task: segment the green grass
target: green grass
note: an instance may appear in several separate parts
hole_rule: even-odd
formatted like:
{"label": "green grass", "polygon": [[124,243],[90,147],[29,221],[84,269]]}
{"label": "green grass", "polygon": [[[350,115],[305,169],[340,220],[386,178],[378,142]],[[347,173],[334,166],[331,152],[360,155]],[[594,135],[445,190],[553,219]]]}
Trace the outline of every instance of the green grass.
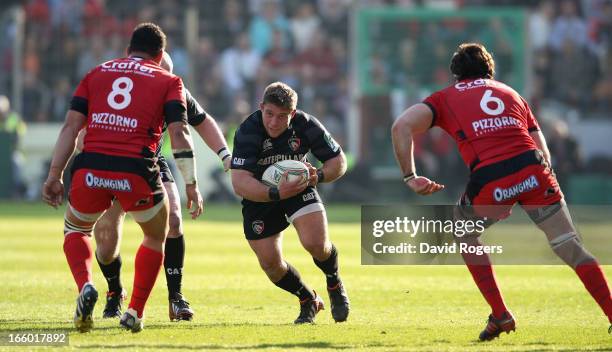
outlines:
{"label": "green grass", "polygon": [[[99,320],[104,302],[99,301],[95,311],[95,329],[89,334],[74,333],[71,321],[77,292],[62,252],[62,213],[36,205],[2,204],[0,208],[0,275],[3,287],[0,303],[0,329],[3,334],[24,330],[45,331],[56,329],[70,329],[70,348],[96,351],[108,346],[118,349],[159,351],[198,350],[332,351],[336,350],[399,351],[541,351],[612,350],[612,336],[607,335],[608,322],[570,269],[560,266],[506,266],[497,268],[498,279],[507,301],[519,321],[516,332],[489,343],[476,343],[477,334],[484,326],[488,309],[464,266],[360,266],[360,228],[358,223],[332,221],[329,232],[340,251],[341,273],[352,299],[352,310],[348,323],[334,324],[328,309],[318,316],[316,326],[296,326],[291,323],[298,313],[297,300],[269,283],[243,237],[236,207],[210,207],[201,220],[187,220],[185,226],[187,248],[184,291],[197,314],[193,322],[168,322],[165,279],[161,274],[147,306],[145,328],[141,334],[132,334],[119,329],[117,320]],[[306,282],[320,292],[324,292],[324,278],[301,247],[293,230],[285,232],[285,258],[299,269]],[[121,254],[124,262],[123,281],[128,290],[132,285],[134,252],[142,237],[133,221],[127,220]],[[358,218],[358,208],[332,207],[329,212],[332,220]],[[95,284],[103,294],[106,283],[94,264]],[[1,350],[17,350],[13,347],[0,346]],[[605,272],[612,277],[609,265]]]}

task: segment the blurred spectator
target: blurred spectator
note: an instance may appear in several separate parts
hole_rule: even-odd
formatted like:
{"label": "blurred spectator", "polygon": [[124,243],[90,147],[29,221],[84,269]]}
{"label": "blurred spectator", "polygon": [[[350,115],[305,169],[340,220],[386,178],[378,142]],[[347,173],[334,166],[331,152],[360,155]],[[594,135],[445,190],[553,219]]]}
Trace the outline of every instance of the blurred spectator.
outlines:
{"label": "blurred spectator", "polygon": [[291,20],[290,27],[294,42],[294,47],[297,52],[301,52],[309,46],[309,42],[320,24],[320,20],[315,11],[313,4],[307,1],[300,4],[295,15]]}
{"label": "blurred spectator", "polygon": [[346,42],[348,38],[349,23],[348,22],[349,8],[350,0],[318,0],[318,9],[320,14],[321,14],[323,26],[331,36],[337,37]]}
{"label": "blurred spectator", "polygon": [[19,149],[20,140],[26,131],[26,125],[15,111],[11,111],[9,99],[5,95],[0,95],[0,132],[3,134],[2,138],[7,138],[10,142],[10,148],[11,176],[12,184],[10,189],[12,190],[12,197],[21,198],[25,196],[27,192],[27,187],[23,180],[22,173],[21,171],[24,163],[24,158]]}
{"label": "blurred spectator", "polygon": [[49,88],[38,80],[37,76],[29,72],[25,72],[23,81],[22,104],[23,114],[26,121],[47,122],[47,115],[49,99]]}
{"label": "blurred spectator", "polygon": [[327,34],[321,30],[317,30],[312,35],[306,50],[296,56],[294,62],[298,70],[302,71],[305,69],[311,70],[314,75],[314,79],[316,83],[332,83],[330,82],[338,76],[338,65],[329,45]]}
{"label": "blurred spectator", "polygon": [[254,81],[255,76],[261,60],[260,54],[252,48],[249,38],[246,34],[240,34],[236,40],[235,45],[225,50],[222,54],[220,60],[221,70],[225,87],[229,96],[233,95],[237,91],[245,89],[250,89]]}
{"label": "blurred spectator", "polygon": [[553,49],[558,51],[563,49],[564,43],[568,40],[572,42],[575,46],[581,47],[586,47],[588,43],[587,28],[585,20],[580,17],[576,1],[572,0],[562,0],[561,5],[561,13],[554,22],[549,41],[550,45]]}
{"label": "blurred spectator", "polygon": [[273,34],[275,30],[283,33],[285,46],[289,46],[289,42],[287,36],[289,29],[289,23],[286,18],[282,13],[279,2],[274,0],[266,0],[262,5],[260,11],[252,20],[249,29],[250,40],[253,47],[260,55],[264,55],[268,51],[272,44]]}
{"label": "blurred spectator", "polygon": [[552,161],[552,165],[562,190],[569,190],[568,183],[569,177],[581,171],[585,163],[580,151],[577,141],[573,137],[569,135],[569,129],[566,122],[560,119],[556,119],[542,125],[546,130],[548,145],[551,155]]}
{"label": "blurred spectator", "polygon": [[105,56],[107,54],[106,49],[106,45],[103,37],[96,35],[90,39],[89,45],[91,46],[89,50],[81,51],[78,59],[77,76],[82,78],[89,71],[96,66],[104,62],[113,58]]}
{"label": "blurred spectator", "polygon": [[71,98],[72,98],[72,87],[67,77],[61,77],[56,81],[54,86],[50,94],[50,100],[48,118],[50,122],[63,122],[65,118],[66,112],[68,111]]}
{"label": "blurred spectator", "polygon": [[593,89],[598,75],[598,64],[595,57],[586,48],[577,46],[575,42],[567,37],[560,52],[556,53],[551,63],[551,84],[553,91],[553,97],[565,103],[575,107],[585,109],[591,103]]}
{"label": "blurred spectator", "polygon": [[548,42],[555,13],[555,3],[551,0],[543,0],[536,11],[532,13],[529,19],[529,36],[533,50],[540,50],[546,47]]}
{"label": "blurred spectator", "polygon": [[214,38],[217,48],[223,50],[232,45],[235,38],[246,30],[248,22],[245,17],[244,8],[244,4],[236,0],[228,0],[223,2],[223,8],[222,21],[215,26],[214,31],[215,35]]}

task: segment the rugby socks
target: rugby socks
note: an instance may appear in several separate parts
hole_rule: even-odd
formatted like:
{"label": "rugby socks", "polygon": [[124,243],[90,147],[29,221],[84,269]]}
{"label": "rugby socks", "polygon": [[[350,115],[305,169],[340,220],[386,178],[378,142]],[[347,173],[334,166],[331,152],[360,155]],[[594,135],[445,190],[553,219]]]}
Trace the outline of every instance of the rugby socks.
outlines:
{"label": "rugby socks", "polygon": [[119,254],[110,264],[105,264],[101,263],[96,254],[96,259],[101,270],[108,284],[109,293],[110,292],[121,294],[123,288],[121,283],[120,276],[120,272],[122,264],[121,256]]}
{"label": "rugby socks", "polygon": [[278,287],[298,297],[301,303],[315,298],[314,292],[303,283],[301,279],[300,275],[294,267],[288,263],[286,263],[288,270],[286,274],[278,281],[273,283]]}
{"label": "rugby socks", "polygon": [[164,256],[164,266],[167,285],[168,289],[169,299],[176,299],[180,297],[181,292],[182,274],[185,251],[185,243],[183,235],[176,238],[167,238],[165,243]]}
{"label": "rugby socks", "polygon": [[507,308],[497,284],[494,272],[488,254],[478,255],[467,253],[463,253],[462,256],[473,278],[481,293],[492,309],[492,314],[496,319],[500,319],[507,310]]}
{"label": "rugby socks", "polygon": [[154,285],[163,261],[163,253],[162,253],[141,245],[136,253],[135,262],[135,272],[134,283],[129,308],[136,310],[138,317],[142,318],[144,310],[144,307]]}
{"label": "rugby socks", "polygon": [[92,277],[92,261],[93,253],[88,236],[80,232],[71,232],[65,235],[64,240],[63,249],[69,266],[78,288],[79,293],[86,282],[93,282]]}
{"label": "rugby socks", "polygon": [[339,284],[340,280],[338,272],[338,253],[336,247],[332,243],[332,247],[330,255],[325,261],[320,261],[313,257],[313,260],[317,267],[318,267],[322,270],[326,277],[327,285],[328,289],[333,289]]}
{"label": "rugby socks", "polygon": [[575,270],[577,274],[587,290],[598,304],[601,308],[608,318],[610,323],[612,324],[612,301],[611,292],[606,279],[601,268],[597,262],[593,261],[585,264],[578,265]]}

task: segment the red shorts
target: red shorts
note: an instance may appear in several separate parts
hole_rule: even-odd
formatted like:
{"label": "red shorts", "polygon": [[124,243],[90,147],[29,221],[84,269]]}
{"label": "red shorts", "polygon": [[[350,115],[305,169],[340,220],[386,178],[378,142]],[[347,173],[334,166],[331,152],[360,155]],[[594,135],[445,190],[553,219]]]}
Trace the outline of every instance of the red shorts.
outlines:
{"label": "red shorts", "polygon": [[114,199],[118,200],[124,211],[140,211],[150,209],[163,200],[164,192],[158,168],[153,159],[140,159],[107,155],[96,153],[82,153],[76,157],[72,167],[72,179],[69,194],[69,202],[73,209],[82,214],[97,214],[109,208]]}
{"label": "red shorts", "polygon": [[494,220],[499,220],[509,217],[514,204],[518,203],[526,210],[533,210],[557,203],[564,198],[554,174],[542,157],[541,152],[532,150],[503,161],[488,165],[476,170],[470,175],[470,179],[465,192],[460,201],[461,205],[473,206],[476,213],[480,216],[485,216]]}

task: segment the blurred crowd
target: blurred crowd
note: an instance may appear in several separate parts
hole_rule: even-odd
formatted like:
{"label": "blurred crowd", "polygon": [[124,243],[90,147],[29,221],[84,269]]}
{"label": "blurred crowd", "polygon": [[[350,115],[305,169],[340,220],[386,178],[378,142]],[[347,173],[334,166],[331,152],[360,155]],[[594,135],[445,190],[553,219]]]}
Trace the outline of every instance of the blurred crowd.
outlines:
{"label": "blurred crowd", "polygon": [[[99,63],[123,55],[132,30],[138,22],[151,21],[159,23],[168,36],[168,50],[173,58],[175,72],[183,77],[187,86],[203,107],[226,127],[234,126],[257,107],[263,87],[273,80],[281,80],[295,87],[299,94],[299,107],[319,118],[342,145],[346,145],[347,118],[350,107],[349,77],[350,47],[350,8],[354,6],[385,6],[455,8],[486,5],[490,9],[498,5],[522,6],[528,9],[527,24],[502,17],[473,22],[459,20],[386,23],[367,29],[374,40],[374,47],[366,63],[372,88],[386,88],[384,100],[374,94],[371,102],[358,102],[362,117],[362,162],[369,163],[364,170],[375,164],[395,164],[390,148],[384,157],[374,152],[380,148],[389,148],[388,129],[397,112],[393,105],[405,107],[450,82],[448,61],[457,43],[467,38],[484,43],[493,52],[497,65],[498,78],[522,90],[538,114],[542,106],[560,106],[562,111],[573,110],[580,117],[598,115],[607,117],[612,106],[612,0],[495,0],[217,0],[160,0],[153,2],[142,0],[26,0],[23,6],[25,13],[25,37],[23,41],[23,77],[22,117],[27,122],[63,122],[73,90],[86,72]],[[433,133],[419,140],[416,151],[420,166],[434,178],[464,181],[455,175],[466,172],[446,135]],[[560,119],[542,122],[556,139],[551,143],[561,150],[571,148],[578,159],[581,155]],[[5,40],[0,45],[0,66],[3,73],[11,72],[14,63],[10,45]],[[525,48],[515,45],[519,26],[527,25],[528,39]],[[10,94],[10,75],[1,75],[0,94]],[[408,92],[399,105],[394,99],[393,91],[399,89]],[[583,163],[579,160],[566,165],[567,173],[575,172]],[[1,29],[8,39],[15,34],[9,26]],[[558,144],[567,140],[567,146]]]}
{"label": "blurred crowd", "polygon": [[[85,0],[28,0],[25,5],[26,27],[24,46],[24,75],[23,116],[26,121],[62,121],[72,92],[81,77],[90,69],[101,62],[123,55],[132,30],[138,22],[151,21],[159,23],[168,36],[168,50],[173,58],[175,72],[183,77],[188,88],[206,109],[221,122],[239,121],[256,107],[263,87],[273,80],[282,80],[297,88],[300,95],[300,107],[321,118],[333,133],[343,140],[345,114],[347,110],[348,40],[348,0],[288,1],[260,0],[161,0],[154,3],[149,1]],[[186,32],[194,29],[198,32],[194,35]],[[5,65],[10,65],[10,60],[3,60]]]}

